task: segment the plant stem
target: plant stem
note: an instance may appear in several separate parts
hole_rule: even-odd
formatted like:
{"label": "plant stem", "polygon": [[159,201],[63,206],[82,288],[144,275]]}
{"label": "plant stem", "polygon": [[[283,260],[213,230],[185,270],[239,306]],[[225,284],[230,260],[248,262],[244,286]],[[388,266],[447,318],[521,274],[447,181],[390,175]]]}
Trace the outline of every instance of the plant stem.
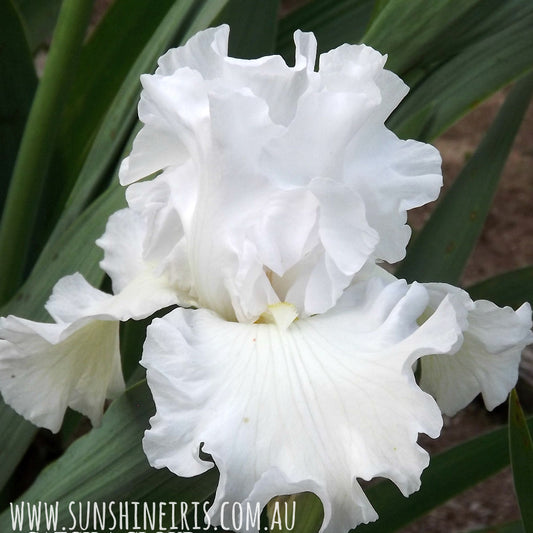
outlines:
{"label": "plant stem", "polygon": [[82,46],[93,4],[92,0],[64,0],[60,12],[44,73],[37,90],[25,128],[10,184],[0,227],[0,303],[7,301],[13,294],[22,282],[26,258],[39,206],[39,202],[51,156],[58,124],[74,64]]}

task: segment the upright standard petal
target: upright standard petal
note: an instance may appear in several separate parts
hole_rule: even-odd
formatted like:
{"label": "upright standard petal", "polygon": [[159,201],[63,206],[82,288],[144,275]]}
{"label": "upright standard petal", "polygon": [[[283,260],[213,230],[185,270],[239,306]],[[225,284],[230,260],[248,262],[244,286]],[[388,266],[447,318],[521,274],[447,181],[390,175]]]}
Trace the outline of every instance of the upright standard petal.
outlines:
{"label": "upright standard petal", "polygon": [[531,306],[527,302],[516,311],[508,307],[500,308],[491,302],[484,300],[473,302],[465,291],[443,283],[425,284],[430,294],[430,307],[426,314],[432,312],[446,296],[451,300],[459,313],[464,313],[466,319],[462,324],[464,340],[457,350],[452,351],[448,354],[432,355],[421,358],[421,376],[420,385],[422,389],[434,396],[444,414],[452,415],[470,403],[480,392],[489,411],[505,401],[510,391],[516,384],[521,355],[524,348],[533,341],[531,311]]}
{"label": "upright standard petal", "polygon": [[297,313],[285,304],[271,305],[269,323],[247,324],[227,322],[209,310],[176,310],[150,325],[142,359],[157,409],[142,444],[151,464],[158,468],[167,467],[178,475],[194,476],[212,467],[212,463],[200,456],[200,448],[211,456],[220,471],[220,482],[210,515],[213,523],[219,523],[226,509],[222,502],[259,502],[264,506],[275,495],[307,491],[315,492],[323,502],[325,514],[322,532],[340,533],[377,517],[356,479],[390,478],[406,496],[419,488],[421,471],[428,465],[429,457],[416,443],[420,431],[436,437],[441,429],[441,414],[433,399],[416,386],[411,366],[421,355],[452,350],[460,333],[453,307],[446,299],[433,316],[420,327],[415,320],[427,305],[427,293],[420,285],[409,288],[403,280],[388,284],[375,279],[354,288],[345,296],[343,308],[305,319],[294,319]]}
{"label": "upright standard petal", "polygon": [[[162,57],[155,75],[144,75],[139,115],[144,125],[120,173],[122,184],[130,184],[157,171],[162,173],[150,181],[133,184],[127,194],[130,207],[147,219],[150,230],[145,253],[174,281],[190,293],[190,303],[211,309],[231,321],[254,322],[267,306],[290,296],[303,317],[329,310],[365,265],[378,259],[396,261],[403,258],[410,231],[406,223],[406,211],[436,198],[441,183],[440,162],[437,150],[416,141],[399,141],[383,123],[408,90],[398,77],[383,69],[386,57],[366,46],[346,45],[321,56],[316,72],[316,41],[313,35],[295,32],[295,65],[289,67],[279,55],[250,60],[227,57],[229,29],[227,25],[196,34],[185,46],[170,51]],[[280,233],[280,224],[289,223],[295,230]],[[289,205],[291,210],[281,213],[279,207]]]}
{"label": "upright standard petal", "polygon": [[[103,309],[95,309],[90,301],[78,303],[78,313],[89,314],[108,313],[120,320],[139,319],[149,316],[158,310],[176,304],[188,305],[191,300],[189,290],[182,289],[170,279],[161,264],[151,258],[147,252],[155,239],[156,232],[143,217],[132,209],[124,209],[116,212],[108,219],[105,232],[95,243],[104,250],[104,258],[99,265],[111,278],[114,294],[114,298],[106,302]],[[84,292],[71,284],[83,284],[80,276],[63,278],[62,285],[58,283],[54,289],[54,294],[61,290],[66,294],[61,300],[67,302],[72,301],[75,294]],[[53,293],[47,305],[48,310],[56,298]]]}

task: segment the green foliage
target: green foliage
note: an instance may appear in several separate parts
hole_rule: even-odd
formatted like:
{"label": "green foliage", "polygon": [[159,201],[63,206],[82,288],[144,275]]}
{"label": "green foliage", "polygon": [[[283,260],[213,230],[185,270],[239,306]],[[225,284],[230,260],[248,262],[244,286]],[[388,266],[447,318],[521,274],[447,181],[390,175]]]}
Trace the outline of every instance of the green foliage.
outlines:
{"label": "green foliage", "polygon": [[473,156],[469,160],[449,191],[439,204],[431,218],[409,248],[407,256],[397,274],[401,278],[423,282],[439,281],[457,284],[467,261],[481,231],[492,202],[501,174],[524,114],[527,109],[533,93],[533,75],[528,75],[514,87],[487,134]]}
{"label": "green foliage", "polygon": [[[32,424],[24,420],[0,399],[0,426],[3,430],[1,437],[0,456],[0,489],[3,489],[6,485],[22,457],[26,451],[37,432],[37,428]],[[3,495],[9,500],[10,493]]]}
{"label": "green foliage", "polygon": [[358,42],[363,35],[372,13],[374,2],[370,0],[313,0],[280,20],[276,49],[277,53],[283,56],[290,65],[294,63],[294,49],[293,34],[297,29],[314,32],[318,41],[318,53],[325,52],[345,42],[352,43]]}
{"label": "green foliage", "polygon": [[437,34],[433,40],[427,44],[428,55],[421,64],[410,68],[405,78],[412,89],[402,106],[392,115],[389,125],[402,138],[409,137],[427,141],[434,139],[457,120],[497,90],[530,71],[533,64],[533,2],[518,0],[503,2],[485,1],[481,0],[459,20],[452,20],[442,35]]}
{"label": "green foliage", "polygon": [[468,290],[473,300],[482,299],[486,299],[492,301],[500,306],[509,306],[515,308],[519,307],[523,302],[533,302],[533,267],[529,266],[518,270],[507,272],[483,281],[469,287]]}
{"label": "green foliage", "polygon": [[27,29],[27,35],[32,52],[36,52],[41,46],[46,46],[50,40],[57,20],[61,4],[61,0],[14,0],[15,4],[19,9]]}
{"label": "green foliage", "polygon": [[419,0],[407,2],[403,0],[389,0],[386,4],[380,7],[379,13],[374,18],[363,38],[363,42],[388,55],[387,67],[403,77],[412,69],[425,68],[432,63],[428,57],[432,55],[431,51],[435,44],[442,39],[449,43],[449,31],[473,5],[480,2],[476,0],[468,0],[461,2],[453,0],[438,0],[430,3]]}
{"label": "green foliage", "polygon": [[14,292],[22,280],[27,255],[42,193],[47,169],[57,128],[57,117],[62,111],[64,104],[63,96],[70,83],[70,75],[81,47],[91,8],[91,0],[66,0],[61,10],[54,38],[54,44],[50,50],[45,71],[36,92],[21,141],[1,219],[0,236],[0,303],[5,302]]}
{"label": "green foliage", "polygon": [[228,52],[230,56],[248,59],[252,59],[267,55],[271,55],[274,51],[279,7],[279,0],[264,0],[260,2],[251,2],[247,0],[234,0],[229,2],[214,22],[214,26],[224,23],[229,24],[231,29],[229,47]]}
{"label": "green foliage", "polygon": [[[201,501],[211,495],[216,478],[216,470],[195,478],[178,478],[167,470],[157,470],[150,467],[142,450],[141,440],[148,423],[148,418],[155,410],[147,384],[143,382],[132,388],[112,405],[106,414],[102,426],[92,431],[72,444],[61,458],[44,470],[37,480],[19,501],[34,503],[41,502],[60,502],[59,528],[73,524],[68,512],[68,502],[107,501],[136,501],[147,502],[170,501],[182,502]],[[11,514],[8,508],[0,517],[0,531],[11,531]]]}
{"label": "green foliage", "polygon": [[18,149],[37,83],[37,80],[23,26],[22,20],[10,0],[5,0],[0,3],[0,78],[1,82],[0,87],[0,162],[0,213],[3,206],[10,179],[14,166]]}
{"label": "green foliage", "polygon": [[525,531],[529,531],[533,530],[533,443],[528,425],[520,404],[515,389],[511,393],[509,403],[509,443],[510,453],[515,489],[521,513],[523,527]]}
{"label": "green foliage", "polygon": [[[154,70],[157,58],[169,47],[181,43],[204,27],[228,21],[232,27],[230,53],[240,57],[255,57],[276,52],[291,62],[294,55],[293,32],[297,29],[316,32],[320,52],[347,42],[364,42],[389,55],[388,67],[406,79],[413,90],[388,122],[400,136],[431,140],[484,99],[513,80],[519,79],[486,137],[411,248],[398,274],[411,280],[457,282],[481,230],[507,156],[533,90],[533,3],[529,0],[434,0],[314,0],[279,19],[279,1],[221,0],[116,0],[90,38],[84,39],[90,4],[87,0],[65,0],[44,76],[33,101],[38,83],[30,54],[49,38],[57,19],[59,1],[0,0],[0,209],[9,185],[20,192],[6,199],[0,244],[0,283],[4,302],[0,312],[45,321],[47,317],[43,307],[57,279],[78,270],[97,287],[103,282],[99,249],[92,244],[103,232],[108,215],[126,204],[117,179],[117,166],[137,133],[136,106],[140,90],[139,75]],[[211,497],[217,481],[215,470],[190,480],[150,468],[141,449],[142,434],[154,409],[147,386],[140,382],[109,407],[102,426],[75,441],[59,460],[44,470],[20,500],[62,502],[62,517],[66,518],[66,500],[202,501]],[[369,487],[368,495],[381,517],[377,523],[359,527],[356,532],[396,530],[510,463],[505,428],[462,444],[433,458],[422,479],[422,490],[406,500],[388,481]],[[514,397],[510,416],[511,457],[526,530],[531,526],[531,441]],[[35,428],[0,402],[0,488],[6,485],[35,434]],[[517,306],[525,299],[533,300],[532,266],[469,287],[472,298],[488,298],[501,305]],[[296,531],[309,533],[318,529],[324,513],[316,495],[298,494]],[[140,378],[136,363],[144,333],[143,325],[124,325],[123,351],[130,384]],[[12,212],[39,221],[35,230],[31,219],[25,230]],[[489,530],[509,533],[522,530],[520,523]],[[0,531],[10,528],[7,512],[0,516]],[[42,200],[37,191],[45,188]],[[25,249],[32,250],[26,261]]]}

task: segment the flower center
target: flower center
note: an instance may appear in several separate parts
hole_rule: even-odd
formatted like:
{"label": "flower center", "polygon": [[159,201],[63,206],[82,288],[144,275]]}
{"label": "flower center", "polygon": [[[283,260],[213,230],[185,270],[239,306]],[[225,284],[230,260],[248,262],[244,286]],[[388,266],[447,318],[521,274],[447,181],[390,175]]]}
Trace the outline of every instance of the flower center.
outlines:
{"label": "flower center", "polygon": [[256,321],[256,323],[269,324],[275,324],[281,329],[286,330],[298,317],[298,312],[296,308],[293,304],[285,302],[278,303],[269,305],[266,311],[264,311]]}

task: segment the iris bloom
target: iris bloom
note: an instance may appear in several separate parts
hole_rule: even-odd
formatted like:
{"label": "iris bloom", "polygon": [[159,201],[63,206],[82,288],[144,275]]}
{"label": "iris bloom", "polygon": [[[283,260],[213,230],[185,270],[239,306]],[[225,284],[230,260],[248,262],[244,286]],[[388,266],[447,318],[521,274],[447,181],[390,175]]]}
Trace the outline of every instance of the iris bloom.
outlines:
{"label": "iris bloom", "polygon": [[[99,244],[105,252],[102,267],[112,278],[114,295],[99,293],[77,275],[59,282],[48,307],[57,324],[43,325],[8,316],[1,324],[0,364],[4,370],[0,383],[5,400],[30,420],[57,430],[66,404],[99,418],[90,408],[118,389],[116,342],[94,343],[109,330],[116,334],[116,320],[145,317],[170,304],[179,306],[149,327],[142,360],[157,409],[142,445],[151,464],[183,476],[196,476],[216,464],[221,476],[209,519],[216,525],[229,507],[222,502],[268,502],[273,496],[311,490],[323,501],[325,518],[321,531],[337,533],[378,518],[356,479],[390,478],[406,496],[419,488],[421,471],[429,464],[428,454],[416,443],[420,432],[437,438],[442,424],[441,412],[456,412],[481,391],[490,409],[504,400],[516,380],[521,349],[530,341],[531,311],[527,304],[516,312],[485,302],[472,302],[464,291],[442,284],[408,284],[383,270],[378,263],[402,260],[410,234],[405,212],[435,199],[441,186],[440,156],[433,146],[398,139],[383,123],[408,91],[400,78],[383,68],[386,58],[369,47],[345,45],[320,56],[317,71],[315,36],[297,32],[295,65],[291,68],[278,56],[244,60],[227,57],[228,28],[224,26],[198,33],[187,44],[162,56],[156,74],[143,76],[139,116],[144,125],[120,171],[129,207],[113,215]],[[38,382],[53,387],[56,380],[64,384],[54,405],[42,398],[38,413],[25,391]],[[107,390],[91,381],[105,366]],[[413,368],[422,365],[422,381],[418,386]]]}

